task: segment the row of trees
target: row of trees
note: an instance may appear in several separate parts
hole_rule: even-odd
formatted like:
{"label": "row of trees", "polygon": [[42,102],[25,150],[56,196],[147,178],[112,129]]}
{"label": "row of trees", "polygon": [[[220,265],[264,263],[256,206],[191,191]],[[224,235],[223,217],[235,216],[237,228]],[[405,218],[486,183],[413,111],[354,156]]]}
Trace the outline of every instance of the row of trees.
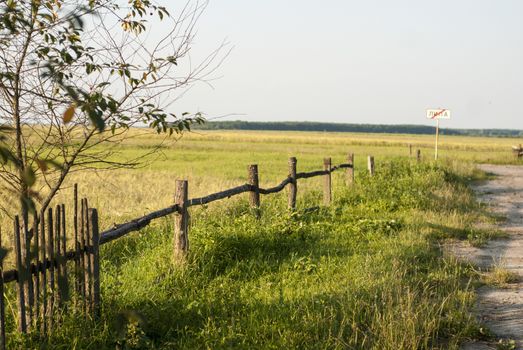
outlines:
{"label": "row of trees", "polygon": [[[29,212],[47,208],[69,174],[74,171],[132,166],[138,164],[142,158],[120,161],[111,156],[133,126],[148,126],[160,133],[180,133],[203,121],[202,115],[189,113],[173,114],[170,109],[179,96],[180,90],[196,82],[206,79],[216,68],[227,53],[223,44],[196,65],[183,64],[189,55],[197,23],[208,2],[189,0],[174,11],[149,0],[0,0],[0,181],[1,209],[9,215],[20,209],[27,224]],[[163,30],[154,30],[161,21]]]}
{"label": "row of trees", "polygon": [[[205,130],[218,130],[222,129],[227,130],[264,130],[287,131],[316,131],[339,132],[385,133],[418,134],[434,134],[434,126],[416,125],[397,125],[375,124],[357,124],[335,123],[309,122],[256,122],[238,121],[213,121],[197,126],[198,129]],[[523,131],[519,130],[499,129],[441,129],[441,133],[448,135],[487,136],[510,137],[523,137]]]}

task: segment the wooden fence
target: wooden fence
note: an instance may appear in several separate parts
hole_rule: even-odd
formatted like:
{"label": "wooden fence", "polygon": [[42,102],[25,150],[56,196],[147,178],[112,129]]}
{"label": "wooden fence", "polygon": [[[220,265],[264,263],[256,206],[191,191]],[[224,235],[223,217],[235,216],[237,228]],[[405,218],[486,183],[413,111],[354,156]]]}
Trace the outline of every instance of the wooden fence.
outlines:
{"label": "wooden fence", "polygon": [[[68,231],[66,209],[65,205],[61,204],[35,215],[31,219],[15,217],[13,230],[14,234],[16,269],[4,271],[0,259],[0,349],[5,349],[5,324],[4,283],[16,282],[17,315],[18,330],[23,333],[38,332],[42,335],[50,334],[61,321],[61,316],[66,312],[76,312],[91,318],[97,318],[100,312],[100,277],[99,246],[146,227],[152,220],[174,214],[174,240],[173,255],[175,262],[183,261],[189,249],[189,208],[232,197],[244,193],[249,193],[249,203],[257,217],[261,216],[260,205],[260,195],[267,195],[281,192],[288,186],[288,208],[295,211],[298,186],[297,180],[323,176],[323,205],[329,205],[332,200],[332,184],[331,173],[341,169],[346,169],[346,185],[354,183],[354,154],[348,154],[347,163],[332,166],[331,158],[325,158],[323,162],[323,170],[308,172],[297,172],[297,158],[291,157],[288,163],[288,175],[279,185],[269,188],[259,188],[258,165],[248,166],[248,183],[199,198],[189,198],[188,180],[177,180],[173,205],[119,225],[100,233],[98,225],[98,213],[96,209],[88,207],[87,199],[78,200],[78,187],[74,186],[74,204],[72,212],[72,238]],[[374,157],[368,156],[368,168],[370,175],[374,175]],[[418,150],[416,159],[420,159]],[[0,247],[2,238],[0,230]],[[73,249],[67,250],[72,245]]]}

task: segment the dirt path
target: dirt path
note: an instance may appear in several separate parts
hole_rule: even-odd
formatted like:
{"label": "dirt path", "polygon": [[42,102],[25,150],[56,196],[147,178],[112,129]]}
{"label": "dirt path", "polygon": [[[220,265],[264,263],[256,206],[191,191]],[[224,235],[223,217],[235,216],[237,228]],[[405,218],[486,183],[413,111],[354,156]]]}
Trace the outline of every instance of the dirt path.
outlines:
{"label": "dirt path", "polygon": [[[474,188],[480,200],[490,206],[492,211],[506,217],[507,221],[502,223],[499,228],[507,233],[508,238],[493,240],[483,247],[479,248],[472,247],[467,244],[458,244],[451,249],[457,256],[471,261],[484,271],[495,266],[499,266],[519,276],[518,282],[510,284],[505,288],[496,288],[485,286],[478,289],[478,299],[476,310],[480,321],[484,324],[499,338],[516,340],[517,349],[523,349],[523,208],[523,167],[517,166],[480,165],[481,170],[498,175],[495,179]],[[464,344],[463,349],[496,349],[495,344],[479,343]]]}

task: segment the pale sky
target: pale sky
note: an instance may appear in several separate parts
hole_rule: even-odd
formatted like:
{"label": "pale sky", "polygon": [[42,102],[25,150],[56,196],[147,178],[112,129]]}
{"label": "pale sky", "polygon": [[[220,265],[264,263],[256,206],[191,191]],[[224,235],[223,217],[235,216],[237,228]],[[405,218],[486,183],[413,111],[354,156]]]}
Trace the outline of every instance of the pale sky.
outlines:
{"label": "pale sky", "polygon": [[[461,128],[506,128],[523,129],[523,0],[395,0],[327,0],[323,1],[293,0],[248,1],[244,0],[212,0],[198,25],[198,36],[193,46],[194,59],[212,50],[225,38],[235,47],[215,75],[221,78],[212,82],[213,88],[203,85],[193,87],[173,108],[179,111],[202,111],[210,117],[234,113],[244,115],[227,118],[257,121],[321,121],[350,123],[433,124],[425,118],[425,109],[443,107],[452,110],[452,120],[442,122],[442,127]],[[174,4],[169,2],[168,8],[174,9]]]}

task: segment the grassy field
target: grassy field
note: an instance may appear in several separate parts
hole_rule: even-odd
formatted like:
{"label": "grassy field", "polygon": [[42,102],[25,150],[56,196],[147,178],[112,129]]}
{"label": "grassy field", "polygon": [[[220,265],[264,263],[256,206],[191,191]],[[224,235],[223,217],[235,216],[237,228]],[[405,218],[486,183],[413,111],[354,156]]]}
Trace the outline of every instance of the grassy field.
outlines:
{"label": "grassy field", "polygon": [[[515,163],[509,147],[520,142],[516,139],[445,137],[441,139],[441,161],[433,163],[432,136],[260,132],[231,132],[188,134],[175,142],[166,143],[152,162],[138,169],[95,173],[78,173],[70,178],[56,200],[70,203],[72,183],[79,182],[80,190],[100,212],[102,229],[172,204],[175,178],[188,178],[190,198],[246,183],[247,164],[259,164],[261,187],[272,186],[287,176],[287,160],[290,155],[298,157],[298,172],[321,169],[323,157],[331,156],[334,164],[345,161],[347,153],[354,152],[356,159],[356,184],[346,187],[342,172],[334,174],[334,204],[311,211],[302,210],[321,204],[321,177],[298,182],[298,211],[292,214],[285,209],[285,193],[262,198],[262,219],[256,220],[248,209],[245,196],[191,210],[191,252],[186,267],[172,265],[172,218],[160,220],[144,230],[104,246],[102,250],[102,319],[97,322],[83,320],[79,315],[67,314],[59,330],[48,341],[15,335],[12,317],[9,325],[11,348],[95,349],[114,348],[142,349],[291,348],[324,349],[456,349],[463,339],[489,336],[475,322],[469,313],[474,297],[473,288],[479,280],[474,270],[442,254],[440,243],[448,239],[462,239],[480,245],[497,233],[475,228],[477,223],[496,221],[478,204],[467,186],[471,181],[484,179],[486,175],[474,170],[474,162]],[[119,146],[118,159],[129,159],[153,147],[157,139],[141,131],[133,131],[133,139]],[[364,168],[368,154],[376,156],[377,176],[370,178]],[[409,158],[409,144],[422,149],[424,161],[421,165]],[[14,293],[9,289],[8,315],[14,314]]]}
{"label": "grassy field", "polygon": [[[413,144],[413,151],[421,149],[424,160],[431,161],[434,153],[432,136],[371,134],[286,132],[247,132],[223,131],[188,134],[176,141],[167,141],[146,166],[131,171],[123,170],[96,173],[92,172],[75,174],[69,178],[58,200],[65,201],[71,198],[71,187],[74,182],[79,183],[81,193],[89,198],[93,206],[103,210],[104,227],[172,204],[175,179],[188,179],[190,197],[197,197],[245,183],[247,178],[247,165],[259,164],[261,187],[269,187],[287,177],[287,161],[290,156],[298,157],[298,172],[322,169],[324,157],[332,157],[334,165],[345,161],[349,151],[355,154],[356,172],[366,171],[367,155],[374,155],[377,163],[394,158],[409,156],[408,144]],[[511,146],[521,143],[520,139],[443,136],[440,141],[440,159],[447,162],[488,163],[517,163],[511,153]],[[147,131],[135,131],[133,138],[119,147],[115,159],[132,159],[146,152],[159,142],[160,138]],[[316,188],[322,179],[312,179],[303,183],[305,187]],[[122,194],[126,198],[124,206],[121,201]]]}

